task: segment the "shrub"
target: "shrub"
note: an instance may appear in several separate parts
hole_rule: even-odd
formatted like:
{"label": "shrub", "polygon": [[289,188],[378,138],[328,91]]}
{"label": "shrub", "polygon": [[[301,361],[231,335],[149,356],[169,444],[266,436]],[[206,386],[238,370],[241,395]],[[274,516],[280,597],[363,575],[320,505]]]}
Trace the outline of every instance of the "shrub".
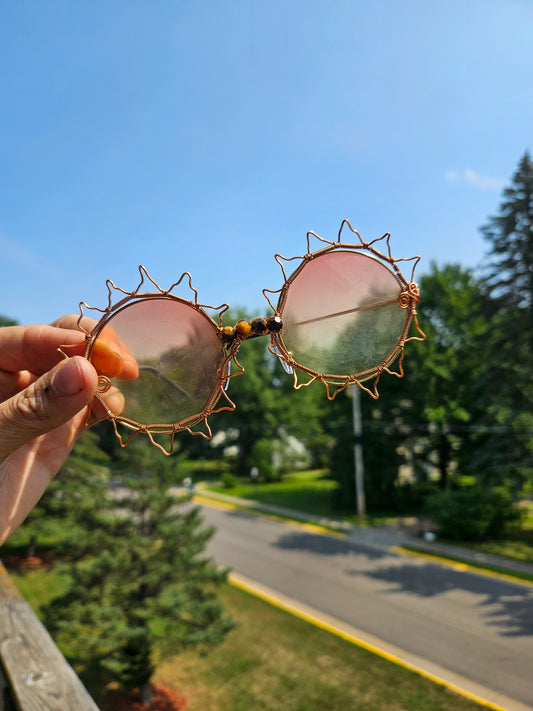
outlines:
{"label": "shrub", "polygon": [[510,497],[501,491],[486,489],[479,486],[474,486],[469,488],[452,491],[441,492],[428,497],[426,504],[428,515],[437,525],[441,536],[450,540],[465,541],[479,541],[490,538],[503,537],[510,527],[519,523],[522,514]]}
{"label": "shrub", "polygon": [[224,472],[221,478],[224,488],[231,489],[237,486],[239,482],[238,477],[233,474],[229,472]]}
{"label": "shrub", "polygon": [[249,459],[250,468],[254,467],[258,468],[259,476],[263,481],[277,481],[282,477],[279,469],[275,467],[273,459],[273,454],[275,450],[275,440],[263,438],[256,441],[252,449]]}

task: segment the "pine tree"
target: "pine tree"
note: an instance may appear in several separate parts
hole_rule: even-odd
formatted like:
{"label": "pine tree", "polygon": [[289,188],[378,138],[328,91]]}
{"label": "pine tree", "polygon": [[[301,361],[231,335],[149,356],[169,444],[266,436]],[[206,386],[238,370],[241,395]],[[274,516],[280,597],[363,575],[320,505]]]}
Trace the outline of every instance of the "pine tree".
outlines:
{"label": "pine tree", "polygon": [[533,482],[533,372],[531,368],[533,352],[533,164],[527,151],[520,162],[511,184],[504,191],[499,213],[491,218],[481,231],[490,244],[490,256],[492,260],[486,268],[485,283],[485,316],[491,327],[490,335],[483,344],[486,365],[484,382],[485,410],[495,428],[493,437],[487,438],[483,463],[492,481],[504,481],[517,492],[528,479]]}
{"label": "pine tree", "polygon": [[205,649],[220,642],[232,625],[217,598],[217,589],[226,576],[204,553],[205,546],[213,531],[204,525],[198,508],[173,489],[179,482],[176,457],[166,458],[144,438],[136,437],[123,452],[120,469],[113,482],[107,482],[105,492],[86,500],[82,488],[77,495],[81,498],[80,513],[65,548],[71,583],[66,593],[54,601],[46,611],[47,622],[60,641],[74,643],[81,665],[95,664],[108,678],[120,682],[125,689],[141,688],[144,703],[150,699],[150,679],[154,670],[154,654],[171,655],[189,647]]}
{"label": "pine tree", "polygon": [[[485,283],[490,296],[500,308],[516,308],[515,314],[508,314],[517,322],[520,318],[519,313],[527,320],[521,322],[531,325],[533,321],[533,164],[527,151],[520,162],[518,169],[513,177],[511,187],[505,188],[499,214],[491,217],[488,222],[481,230],[484,236],[490,243],[489,255],[494,258],[488,267]],[[526,333],[530,346],[533,342],[533,329],[528,328]]]}
{"label": "pine tree", "polygon": [[[82,522],[85,509],[89,507],[88,516],[93,524],[95,513],[91,502],[104,498],[107,489],[109,456],[99,448],[99,438],[93,431],[86,431],[77,441],[68,459],[51,483],[37,506],[30,512],[22,530],[29,539],[26,556],[34,556],[43,539],[63,539],[62,532],[68,530],[70,536],[74,536],[74,529]],[[61,554],[61,542],[57,552]]]}

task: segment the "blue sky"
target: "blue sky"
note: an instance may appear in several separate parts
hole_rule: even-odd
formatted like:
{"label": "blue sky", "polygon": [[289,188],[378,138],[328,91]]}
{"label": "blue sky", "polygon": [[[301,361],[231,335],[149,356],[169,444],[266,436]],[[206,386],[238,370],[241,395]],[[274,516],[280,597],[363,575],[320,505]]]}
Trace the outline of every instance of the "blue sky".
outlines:
{"label": "blue sky", "polygon": [[128,290],[137,284],[137,265],[143,263],[162,286],[169,286],[185,269],[191,272],[202,303],[246,305],[258,313],[265,311],[261,289],[281,286],[280,271],[272,256],[278,251],[288,257],[304,252],[307,229],[333,239],[345,217],[369,239],[390,230],[394,256],[422,255],[421,274],[433,260],[477,266],[488,249],[477,229],[498,209],[502,192],[526,149],[533,149],[533,4],[528,0],[370,0],[363,2],[292,0],[119,0],[79,1],[0,0],[0,312],[26,323],[51,320],[62,313],[76,311],[79,300],[104,306],[107,277]]}

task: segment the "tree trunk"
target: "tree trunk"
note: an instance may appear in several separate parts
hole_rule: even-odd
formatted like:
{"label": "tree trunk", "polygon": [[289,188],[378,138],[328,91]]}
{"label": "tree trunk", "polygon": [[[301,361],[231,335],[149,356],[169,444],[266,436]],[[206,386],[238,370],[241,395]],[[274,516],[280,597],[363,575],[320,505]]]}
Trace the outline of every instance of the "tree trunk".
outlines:
{"label": "tree trunk", "polygon": [[33,557],[34,557],[36,553],[37,541],[37,537],[36,535],[32,535],[27,547],[26,555],[28,558]]}
{"label": "tree trunk", "polygon": [[140,698],[141,704],[148,706],[153,701],[154,697],[152,686],[149,682],[145,682],[141,687],[140,692]]}

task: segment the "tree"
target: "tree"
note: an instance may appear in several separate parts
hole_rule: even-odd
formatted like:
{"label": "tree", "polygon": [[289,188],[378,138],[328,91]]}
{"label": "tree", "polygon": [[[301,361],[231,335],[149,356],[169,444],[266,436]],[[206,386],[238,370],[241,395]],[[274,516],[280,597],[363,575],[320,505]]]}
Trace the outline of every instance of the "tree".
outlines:
{"label": "tree", "polygon": [[[269,337],[265,336],[243,342],[236,357],[245,370],[244,374],[232,378],[229,383],[228,395],[236,405],[235,411],[221,413],[213,416],[212,426],[215,432],[226,430],[235,432],[236,437],[231,441],[239,447],[237,469],[240,474],[248,475],[253,462],[258,458],[265,462],[268,457],[268,448],[281,454],[287,448],[284,444],[289,437],[295,437],[309,449],[316,463],[320,460],[320,451],[325,445],[322,436],[321,420],[327,401],[323,387],[316,385],[294,392],[293,378],[284,371],[280,361],[268,351]],[[266,466],[269,471],[268,478],[277,477],[283,472],[283,466],[275,468]],[[229,323],[235,323],[235,316],[231,314],[227,317]],[[246,314],[240,313],[238,318],[246,318]]]}
{"label": "tree", "polygon": [[98,668],[127,689],[141,688],[143,704],[150,700],[155,646],[160,654],[175,654],[187,647],[206,649],[220,642],[232,625],[217,598],[216,591],[227,575],[204,555],[205,546],[213,531],[203,525],[199,509],[190,504],[186,495],[176,495],[172,488],[179,483],[176,457],[166,458],[140,435],[123,452],[121,466],[113,482],[108,481],[97,497],[93,488],[88,499],[82,486],[74,497],[78,501],[80,514],[76,516],[64,550],[71,582],[66,593],[53,601],[46,611],[47,622],[60,640],[74,643],[82,664],[96,663]]}
{"label": "tree", "polygon": [[95,432],[86,431],[77,441],[68,459],[50,484],[40,502],[29,514],[24,526],[24,533],[29,536],[27,556],[34,556],[39,542],[48,537],[57,538],[61,531],[72,530],[81,522],[85,508],[89,506],[89,519],[93,522],[93,501],[97,501],[106,495],[109,472],[108,465],[111,458],[99,448],[99,438]]}
{"label": "tree", "polygon": [[482,403],[479,394],[479,377],[485,367],[482,344],[490,329],[482,313],[482,292],[480,283],[471,270],[456,264],[447,264],[441,268],[432,263],[430,273],[421,278],[420,319],[428,339],[422,344],[415,344],[406,357],[406,369],[404,422],[411,430],[411,448],[416,476],[427,479],[427,473],[434,469],[438,470],[440,489],[448,488],[450,473],[461,472],[471,452],[471,433],[481,414]]}
{"label": "tree", "polygon": [[[362,437],[365,478],[364,479],[366,504],[369,512],[398,511],[401,505],[396,484],[401,464],[406,462],[400,451],[404,435],[397,421],[400,410],[401,394],[401,381],[391,377],[380,382],[380,399],[372,400],[366,393],[361,393],[361,409],[363,428]],[[334,440],[334,444],[330,451],[329,464],[332,478],[337,481],[338,486],[333,493],[332,505],[335,509],[345,512],[356,512],[354,441],[352,409],[352,403],[349,390],[337,396],[330,405],[329,430]]]}
{"label": "tree", "polygon": [[491,217],[486,225],[481,228],[481,232],[490,244],[489,256],[494,258],[486,270],[485,285],[488,293],[497,306],[502,309],[510,309],[508,316],[512,321],[518,332],[525,336],[531,347],[533,343],[533,329],[528,329],[524,334],[523,323],[533,324],[533,164],[527,151],[520,162],[518,169],[513,177],[511,186],[504,190],[499,214]]}
{"label": "tree", "polygon": [[505,189],[499,213],[491,218],[481,230],[490,245],[489,257],[493,260],[485,267],[485,317],[491,325],[490,337],[485,342],[486,367],[484,387],[484,404],[485,418],[493,428],[493,435],[486,438],[484,449],[477,452],[483,456],[477,460],[483,466],[490,480],[504,482],[518,492],[527,480],[533,481],[533,373],[531,369],[533,354],[533,230],[533,164],[527,151],[522,158],[509,187]]}
{"label": "tree", "polygon": [[[368,509],[372,511],[398,511],[421,505],[423,496],[431,491],[432,486],[428,481],[436,470],[441,489],[447,489],[452,473],[460,472],[469,453],[470,427],[477,417],[476,390],[479,373],[483,367],[483,359],[479,357],[479,343],[487,329],[480,310],[481,288],[472,271],[453,263],[440,268],[434,263],[430,272],[421,278],[420,324],[427,336],[426,342],[408,344],[405,354],[405,377],[400,379],[383,376],[379,384],[380,398],[376,401],[363,396],[361,400],[363,421],[363,447],[365,466],[365,486]],[[338,421],[339,431],[332,459],[332,473],[342,483],[336,494],[337,502],[353,509],[354,491],[353,437],[349,404],[340,400],[337,410],[343,409],[343,418]],[[418,486],[400,486],[400,470],[403,464]]]}

